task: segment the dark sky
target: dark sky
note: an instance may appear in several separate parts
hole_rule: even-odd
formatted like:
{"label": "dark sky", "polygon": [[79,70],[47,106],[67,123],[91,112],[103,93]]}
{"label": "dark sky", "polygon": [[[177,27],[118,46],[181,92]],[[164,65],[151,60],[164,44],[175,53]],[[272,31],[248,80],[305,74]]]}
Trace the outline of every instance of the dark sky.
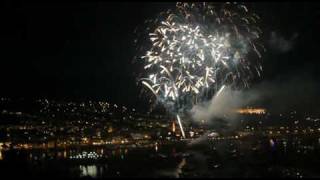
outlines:
{"label": "dark sky", "polygon": [[[108,2],[78,3],[15,3],[7,0],[5,7],[3,19],[1,27],[5,30],[1,35],[2,48],[0,69],[1,85],[1,96],[30,97],[46,97],[56,99],[84,99],[107,100],[111,102],[129,105],[139,104],[138,91],[133,73],[135,69],[130,65],[135,52],[132,41],[135,37],[133,31],[137,25],[141,25],[145,19],[154,16],[160,11],[175,5],[171,3],[127,3],[123,2],[115,3]],[[265,70],[263,79],[270,81],[293,75],[307,74],[306,77],[313,79],[315,83],[319,84],[319,71],[320,13],[319,3],[289,3],[262,3],[248,5],[261,16],[262,22],[261,26],[264,32],[262,40],[268,49],[267,53],[263,56]]]}

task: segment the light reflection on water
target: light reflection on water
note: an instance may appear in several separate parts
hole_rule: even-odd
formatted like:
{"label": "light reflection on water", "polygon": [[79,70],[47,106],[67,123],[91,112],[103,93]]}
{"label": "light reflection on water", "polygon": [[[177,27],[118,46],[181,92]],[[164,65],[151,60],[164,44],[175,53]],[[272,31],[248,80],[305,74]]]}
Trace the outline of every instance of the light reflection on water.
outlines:
{"label": "light reflection on water", "polygon": [[178,166],[176,170],[176,174],[175,172],[177,178],[179,178],[179,176],[182,172],[182,168],[186,165],[186,160],[184,157],[182,160],[178,165]]}
{"label": "light reflection on water", "polygon": [[160,169],[155,173],[158,174],[161,176],[163,176],[170,177],[179,178],[181,173],[183,172],[183,168],[187,163],[186,159],[184,157],[175,168],[171,169]]}
{"label": "light reflection on water", "polygon": [[97,177],[97,166],[95,165],[81,165],[79,166],[81,173],[81,177],[85,176],[89,176],[95,178]]}

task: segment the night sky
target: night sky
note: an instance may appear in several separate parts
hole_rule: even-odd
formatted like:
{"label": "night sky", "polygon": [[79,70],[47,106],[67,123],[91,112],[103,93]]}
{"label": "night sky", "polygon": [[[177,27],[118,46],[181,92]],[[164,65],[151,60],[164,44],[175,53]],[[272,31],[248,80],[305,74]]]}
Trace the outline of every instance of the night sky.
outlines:
{"label": "night sky", "polygon": [[[134,74],[135,70],[131,62],[135,54],[133,43],[135,36],[133,32],[136,26],[142,25],[145,19],[154,17],[158,12],[174,5],[173,3],[127,3],[123,2],[115,3],[108,2],[58,3],[17,3],[6,1],[2,26],[5,31],[1,33],[1,39],[2,47],[0,71],[1,83],[1,96],[32,98],[45,97],[53,99],[83,99],[104,100],[125,105],[134,106],[141,103],[138,95],[139,90],[136,86]],[[320,3],[266,3],[248,4],[249,8],[257,13],[262,18],[261,27],[264,33],[262,40],[268,51],[263,55],[264,67],[264,74],[261,81],[275,82],[290,81],[291,77],[310,80],[314,88],[320,85],[319,69],[320,65],[319,59],[320,25]],[[297,82],[296,86],[304,87],[303,83]]]}

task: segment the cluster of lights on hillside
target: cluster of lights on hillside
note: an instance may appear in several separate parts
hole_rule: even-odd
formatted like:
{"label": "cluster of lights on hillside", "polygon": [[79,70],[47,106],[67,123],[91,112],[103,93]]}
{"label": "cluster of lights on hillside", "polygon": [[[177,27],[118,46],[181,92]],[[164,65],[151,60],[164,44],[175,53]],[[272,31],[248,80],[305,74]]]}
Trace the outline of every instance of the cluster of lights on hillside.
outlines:
{"label": "cluster of lights on hillside", "polygon": [[242,114],[256,114],[261,115],[266,113],[266,109],[262,108],[244,108],[242,109],[237,109],[236,112]]}

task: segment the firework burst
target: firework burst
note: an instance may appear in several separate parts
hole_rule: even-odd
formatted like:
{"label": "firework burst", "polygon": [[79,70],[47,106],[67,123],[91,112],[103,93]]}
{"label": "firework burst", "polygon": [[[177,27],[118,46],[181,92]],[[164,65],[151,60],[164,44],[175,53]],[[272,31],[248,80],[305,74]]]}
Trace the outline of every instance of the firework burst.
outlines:
{"label": "firework burst", "polygon": [[[149,43],[141,45],[144,52],[143,56],[139,57],[144,63],[144,72],[139,79],[156,97],[157,100],[173,111],[186,108],[188,105],[196,103],[198,100],[211,94],[215,94],[222,87],[226,85],[236,88],[247,88],[251,79],[255,76],[260,76],[262,69],[260,62],[261,52],[265,48],[258,42],[261,32],[257,24],[260,18],[255,14],[250,12],[247,7],[242,4],[232,3],[214,4],[216,3],[177,3],[174,10],[169,10],[160,13],[159,17],[153,20],[145,21],[148,23],[145,34],[148,36]],[[249,54],[254,52],[256,58],[248,58]]]}

